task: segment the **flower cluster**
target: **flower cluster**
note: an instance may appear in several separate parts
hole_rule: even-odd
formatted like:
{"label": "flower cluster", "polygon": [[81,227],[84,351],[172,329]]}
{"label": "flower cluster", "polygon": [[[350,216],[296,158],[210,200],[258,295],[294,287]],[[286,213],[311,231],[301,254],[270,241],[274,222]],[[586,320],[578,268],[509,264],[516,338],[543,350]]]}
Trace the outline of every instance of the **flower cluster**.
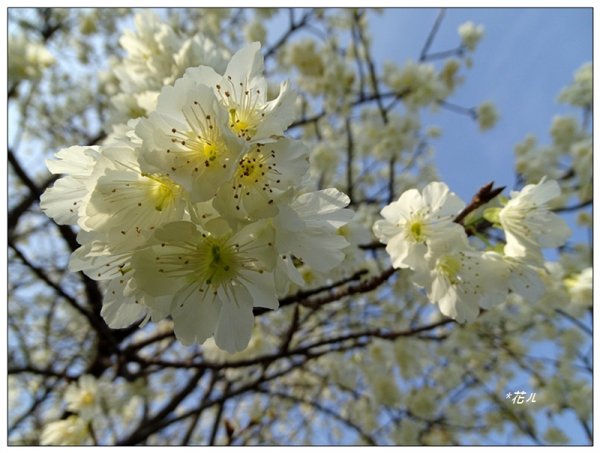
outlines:
{"label": "flower cluster", "polygon": [[570,85],[564,88],[559,95],[559,101],[575,106],[591,108],[593,100],[593,66],[591,62],[589,62],[582,65],[574,74],[574,80]]}
{"label": "flower cluster", "polygon": [[[103,316],[111,328],[121,328],[143,318],[156,320],[170,315],[177,338],[184,343],[202,342],[213,335],[218,346],[229,352],[244,350],[251,337],[254,307],[278,308],[278,297],[286,293],[291,284],[302,285],[303,280],[296,266],[306,264],[316,272],[327,272],[342,262],[348,242],[337,230],[351,220],[352,212],[345,208],[350,198],[333,188],[307,193],[308,148],[283,134],[295,116],[295,95],[284,81],[275,99],[268,99],[259,42],[249,44],[233,55],[222,75],[210,66],[189,67],[183,76],[160,90],[154,111],[135,122],[135,128],[109,144],[93,147],[71,147],[60,151],[48,165],[51,172],[66,174],[41,197],[42,209],[60,224],[78,224],[80,248],[73,253],[69,267],[105,284]],[[142,53],[136,64],[145,61]],[[153,55],[159,50],[148,49]]]}
{"label": "flower cluster", "polygon": [[299,87],[314,97],[322,95],[325,109],[330,112],[346,108],[347,97],[355,87],[356,81],[355,74],[352,68],[351,61],[348,56],[342,56],[336,51],[335,40],[318,48],[314,40],[303,39],[289,44],[280,55],[280,63],[283,68],[294,69],[298,72],[297,82]]}
{"label": "flower cluster", "polygon": [[499,115],[495,106],[492,102],[486,101],[481,104],[477,107],[476,112],[478,123],[480,130],[483,131],[493,128],[499,119]]}
{"label": "flower cluster", "polygon": [[556,247],[563,244],[571,232],[563,220],[549,210],[547,203],[561,194],[557,182],[541,180],[539,184],[525,186],[521,192],[513,192],[510,199],[503,208],[487,208],[486,217],[504,230],[506,238],[503,254],[490,250],[478,250],[470,243],[463,226],[454,221],[465,206],[464,202],[443,183],[433,181],[420,192],[414,188],[403,193],[398,200],[385,207],[381,212],[383,219],[376,222],[373,228],[375,235],[385,244],[394,268],[408,268],[414,271],[413,282],[425,290],[430,301],[438,304],[442,313],[460,322],[473,321],[477,316],[480,308],[490,308],[506,300],[509,291],[518,294],[528,300],[538,300],[543,294],[543,286],[539,274],[543,265],[541,249],[545,247]]}
{"label": "flower cluster", "polygon": [[177,79],[181,77],[187,68],[202,65],[210,66],[221,72],[224,70],[230,54],[225,48],[218,46],[201,32],[185,39],[169,25],[162,22],[159,16],[150,10],[146,10],[135,16],[136,31],[126,30],[119,42],[128,55],[113,67],[112,74],[118,81],[118,92],[111,96],[111,121],[116,124],[123,120],[141,117],[155,110],[157,96],[164,85],[171,84]]}
{"label": "flower cluster", "polygon": [[460,25],[458,29],[458,33],[462,41],[463,46],[470,51],[474,51],[479,42],[482,38],[485,32],[483,25],[473,23],[471,20]]}

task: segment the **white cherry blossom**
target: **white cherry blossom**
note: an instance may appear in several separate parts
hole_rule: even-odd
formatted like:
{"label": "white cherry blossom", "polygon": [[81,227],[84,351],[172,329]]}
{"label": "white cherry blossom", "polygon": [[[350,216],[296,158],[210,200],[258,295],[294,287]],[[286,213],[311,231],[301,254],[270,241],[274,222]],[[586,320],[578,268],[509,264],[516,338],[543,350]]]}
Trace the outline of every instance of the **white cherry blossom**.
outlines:
{"label": "white cherry blossom", "polygon": [[192,222],[174,222],[159,229],[155,235],[155,244],[135,253],[132,262],[135,281],[143,291],[153,296],[172,295],[171,313],[177,338],[186,345],[195,342],[201,343],[214,334],[217,345],[230,353],[244,350],[250,339],[253,322],[252,308],[256,306],[274,309],[278,307],[272,271],[275,259],[272,230],[263,222],[252,223],[234,234],[229,233],[219,236],[200,230]]}
{"label": "white cherry blossom", "polygon": [[297,279],[291,263],[292,256],[297,258],[319,272],[328,272],[343,261],[345,255],[342,250],[349,245],[348,241],[336,230],[350,221],[354,215],[352,211],[344,208],[349,204],[350,200],[346,195],[334,189],[326,189],[320,191],[303,194],[297,197],[288,205],[280,205],[279,213],[274,220],[277,250],[282,259],[288,263],[279,270],[287,271],[292,279]]}
{"label": "white cherry blossom", "polygon": [[531,184],[526,186],[519,192],[511,191],[511,198],[506,205],[499,212],[499,219],[506,236],[505,255],[515,257],[526,258],[536,262],[541,262],[541,248],[556,247],[563,245],[572,232],[563,219],[551,212],[548,203],[559,196],[561,192],[558,183],[553,180],[546,181],[544,177],[538,184]]}
{"label": "white cherry blossom", "polygon": [[228,65],[224,75],[219,75],[213,68],[206,66],[188,69],[184,77],[206,84],[212,88],[228,115],[229,127],[240,139],[248,141],[260,141],[269,140],[273,136],[282,136],[285,130],[292,122],[295,116],[295,104],[296,94],[290,90],[287,80],[281,83],[279,94],[274,100],[267,100],[267,83],[262,75],[264,62],[263,58],[260,52],[260,43],[255,42],[246,46],[234,54]]}
{"label": "white cherry blossom", "polygon": [[136,128],[136,133],[142,140],[142,145],[147,161],[156,167],[165,169],[174,180],[188,191],[192,201],[205,201],[213,197],[220,186],[230,179],[233,174],[244,147],[228,129],[226,116],[222,111],[211,89],[189,78],[177,79],[174,86],[165,86],[158,99],[157,110],[146,119],[142,119]]}
{"label": "white cherry blossom", "polygon": [[446,242],[427,255],[428,266],[420,269],[415,272],[413,281],[425,289],[430,302],[437,303],[441,312],[461,323],[474,321],[481,308],[490,308],[504,301],[507,295],[507,289],[504,279],[498,277],[504,272],[504,264],[489,255],[469,248],[466,241]]}
{"label": "white cherry blossom", "polygon": [[466,236],[462,227],[452,221],[464,207],[464,202],[448,189],[446,184],[439,182],[432,182],[425,187],[421,194],[416,188],[406,191],[395,201],[383,208],[381,215],[385,218],[374,223],[373,230],[375,234],[386,245],[386,250],[392,259],[392,263],[395,268],[418,268],[424,264],[424,257],[433,241],[451,241]]}

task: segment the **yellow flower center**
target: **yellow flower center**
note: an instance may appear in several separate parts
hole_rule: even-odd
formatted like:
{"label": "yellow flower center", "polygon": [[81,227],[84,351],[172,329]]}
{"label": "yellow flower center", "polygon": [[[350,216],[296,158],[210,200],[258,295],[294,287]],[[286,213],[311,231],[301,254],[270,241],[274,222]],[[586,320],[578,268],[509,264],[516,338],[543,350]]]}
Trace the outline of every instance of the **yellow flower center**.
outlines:
{"label": "yellow flower center", "polygon": [[421,243],[425,241],[426,237],[425,238],[424,224],[421,218],[416,218],[409,223],[408,228],[408,235],[413,241],[417,243]]}
{"label": "yellow flower center", "polygon": [[93,405],[95,401],[95,397],[94,394],[88,391],[83,391],[81,396],[81,400],[80,400],[82,405],[87,406]]}
{"label": "yellow flower center", "polygon": [[234,247],[226,244],[226,240],[209,237],[198,246],[198,266],[201,279],[208,285],[219,286],[225,282],[232,280],[237,273],[241,265],[239,258]]}
{"label": "yellow flower center", "polygon": [[450,282],[453,285],[459,282],[458,274],[461,269],[461,264],[459,260],[454,257],[449,255],[445,255],[439,259],[436,267],[438,271],[446,276]]}
{"label": "yellow flower center", "polygon": [[161,211],[166,207],[175,201],[180,194],[181,190],[180,186],[167,177],[157,175],[143,174],[143,175],[152,180],[153,184],[150,185],[149,196],[157,211]]}
{"label": "yellow flower center", "polygon": [[253,121],[252,115],[250,112],[246,112],[233,108],[229,110],[230,122],[230,126],[233,131],[240,137],[244,138],[249,139],[255,134],[256,130],[256,121]]}
{"label": "yellow flower center", "polygon": [[215,160],[217,156],[219,150],[218,146],[214,143],[210,142],[206,142],[203,146],[203,152],[206,158],[211,161]]}

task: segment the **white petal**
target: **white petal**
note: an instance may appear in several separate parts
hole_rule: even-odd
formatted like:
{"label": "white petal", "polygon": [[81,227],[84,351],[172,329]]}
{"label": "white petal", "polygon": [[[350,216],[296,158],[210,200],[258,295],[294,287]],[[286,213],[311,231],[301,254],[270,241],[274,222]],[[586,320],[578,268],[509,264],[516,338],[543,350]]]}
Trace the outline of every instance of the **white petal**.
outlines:
{"label": "white petal", "polygon": [[153,296],[158,296],[173,295],[183,284],[181,278],[169,277],[159,271],[159,267],[156,263],[156,258],[164,254],[177,254],[182,252],[181,248],[168,245],[162,247],[159,245],[135,252],[132,257],[131,262],[131,266],[133,270],[133,277],[139,289]]}
{"label": "white petal", "polygon": [[382,243],[387,244],[390,239],[397,235],[403,231],[395,224],[391,223],[386,219],[382,219],[375,222],[373,226],[373,232],[375,235]]}
{"label": "white petal", "polygon": [[296,102],[297,94],[290,89],[287,81],[281,84],[279,96],[267,104],[267,113],[263,120],[259,125],[256,132],[256,137],[260,137],[281,136],[287,128],[294,120],[296,116]]}
{"label": "white petal", "polygon": [[392,260],[392,264],[394,268],[405,268],[410,267],[415,268],[417,263],[424,259],[425,254],[428,250],[424,244],[418,244],[410,243],[401,235],[397,235],[389,241],[386,247],[386,251],[390,256]]}
{"label": "white petal", "polygon": [[179,292],[172,312],[172,316],[174,324],[174,331],[176,336],[183,344],[202,343],[215,332],[221,309],[221,300],[205,298],[198,292],[193,290],[194,286],[189,293]]}
{"label": "white petal", "polygon": [[82,200],[88,195],[88,190],[85,184],[79,179],[69,176],[65,176],[56,181],[54,185],[46,190],[40,197],[40,206],[46,215],[54,219],[57,224],[62,225],[67,224],[74,225],[78,223],[80,207],[84,205]]}
{"label": "white petal", "polygon": [[303,194],[298,197],[291,205],[304,221],[309,221],[316,220],[326,222],[335,228],[342,226],[349,222],[352,218],[354,214],[351,210],[342,209],[351,202],[348,196],[334,188],[330,188],[324,190]]}
{"label": "white petal", "polygon": [[110,328],[118,329],[127,327],[137,321],[139,321],[147,314],[147,307],[142,304],[133,302],[123,294],[123,284],[119,283],[119,279],[113,279],[110,283],[105,292],[101,311],[101,315]]}
{"label": "white petal", "polygon": [[534,267],[524,263],[519,263],[515,260],[511,260],[510,273],[508,283],[510,289],[530,302],[536,302],[543,296],[545,289],[539,274],[538,270]]}
{"label": "white petal", "polygon": [[240,286],[234,286],[225,296],[223,302],[215,334],[215,341],[218,347],[232,353],[239,352],[246,348],[251,337],[254,320],[252,309],[253,305],[251,296],[246,289]]}
{"label": "white petal", "polygon": [[253,306],[273,309],[277,309],[279,305],[275,290],[274,277],[271,272],[262,272],[262,273],[251,271],[239,271],[243,279],[243,286],[247,289],[251,296],[253,301]]}
{"label": "white petal", "polygon": [[255,42],[247,45],[233,55],[227,67],[225,74],[237,79],[250,79],[262,75],[264,60],[262,55],[260,52],[260,43]]}
{"label": "white petal", "polygon": [[463,297],[465,295],[456,291],[455,287],[451,286],[449,290],[438,302],[439,308],[442,313],[454,319],[459,323],[472,322],[476,319],[479,312],[479,306],[471,300]]}
{"label": "white petal", "polygon": [[278,278],[283,275],[287,277],[286,282],[287,278],[297,285],[302,287],[306,284],[302,276],[293,264],[293,260],[288,258],[284,259],[278,257],[276,270],[275,271],[275,277],[278,284],[279,284]]}
{"label": "white petal", "polygon": [[547,215],[546,221],[543,226],[545,231],[540,234],[538,238],[538,241],[541,247],[547,248],[558,247],[564,244],[571,235],[572,234],[571,230],[567,225],[565,221],[557,215],[549,212]]}
{"label": "white petal", "polygon": [[98,152],[99,146],[86,147],[80,146],[73,146],[60,150],[55,154],[56,160],[46,159],[46,164],[50,172],[54,174],[68,174],[78,176],[86,176],[90,174],[99,154]]}
{"label": "white petal", "polygon": [[203,84],[211,87],[211,88],[218,84],[222,80],[222,76],[217,73],[212,67],[204,66],[200,66],[195,68],[189,68],[185,71],[184,78],[188,78],[192,80],[196,83]]}
{"label": "white petal", "polygon": [[341,263],[346,255],[341,250],[349,245],[348,241],[340,235],[334,234],[326,234],[315,232],[311,232],[311,234],[306,234],[298,235],[291,250],[294,255],[300,258],[309,265],[319,272],[328,272]]}

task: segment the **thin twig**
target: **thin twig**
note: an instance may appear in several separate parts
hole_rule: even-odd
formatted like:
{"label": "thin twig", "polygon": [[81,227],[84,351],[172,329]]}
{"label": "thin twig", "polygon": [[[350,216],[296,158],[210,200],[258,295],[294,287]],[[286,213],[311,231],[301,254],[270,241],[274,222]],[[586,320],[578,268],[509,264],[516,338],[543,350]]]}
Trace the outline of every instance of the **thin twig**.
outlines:
{"label": "thin twig", "polygon": [[419,59],[421,62],[425,60],[430,48],[437,33],[440,27],[445,14],[445,8],[441,8],[438,14],[421,52]]}

